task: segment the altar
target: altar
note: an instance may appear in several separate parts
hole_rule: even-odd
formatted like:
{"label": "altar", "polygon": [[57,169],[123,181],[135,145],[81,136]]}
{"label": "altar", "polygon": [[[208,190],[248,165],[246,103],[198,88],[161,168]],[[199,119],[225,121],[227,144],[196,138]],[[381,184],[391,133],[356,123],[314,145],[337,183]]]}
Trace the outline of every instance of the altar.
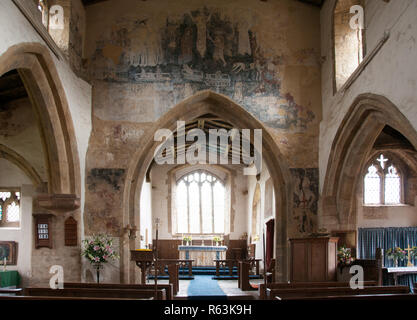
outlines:
{"label": "altar", "polygon": [[193,245],[189,246],[183,245],[178,246],[179,254],[180,259],[189,259],[194,260],[194,265],[198,267],[201,266],[215,266],[216,264],[214,260],[224,260],[226,257],[226,252],[228,248],[227,246],[201,246]]}
{"label": "altar", "polygon": [[397,267],[383,268],[382,271],[385,276],[389,276],[388,277],[389,280],[393,280],[394,284],[394,285],[398,285],[398,277],[403,275],[416,274],[417,274],[417,267],[413,266],[411,267]]}

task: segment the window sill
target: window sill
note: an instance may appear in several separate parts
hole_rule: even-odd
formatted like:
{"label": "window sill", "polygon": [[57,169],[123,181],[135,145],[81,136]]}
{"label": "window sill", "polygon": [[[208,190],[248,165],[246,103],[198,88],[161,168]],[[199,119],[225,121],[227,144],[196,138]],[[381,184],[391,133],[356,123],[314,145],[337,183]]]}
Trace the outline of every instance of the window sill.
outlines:
{"label": "window sill", "polygon": [[43,24],[41,19],[39,19],[39,14],[37,6],[32,1],[20,0],[12,0],[16,6],[21,12],[26,19],[27,19],[34,29],[45,42],[46,44],[59,60],[66,60],[61,50],[52,38]]}
{"label": "window sill", "polygon": [[370,204],[362,204],[363,207],[379,208],[390,207],[414,207],[414,205],[404,204],[374,204],[376,205]]}
{"label": "window sill", "polygon": [[345,93],[356,80],[362,72],[380,50],[385,43],[386,43],[390,36],[390,33],[387,31],[379,42],[376,46],[370,53],[366,55],[358,66],[355,70],[342,86],[339,89],[335,90],[334,95],[339,94],[344,95]]}
{"label": "window sill", "polygon": [[19,227],[4,227],[0,226],[0,230],[10,230],[15,231],[19,231],[22,229]]}

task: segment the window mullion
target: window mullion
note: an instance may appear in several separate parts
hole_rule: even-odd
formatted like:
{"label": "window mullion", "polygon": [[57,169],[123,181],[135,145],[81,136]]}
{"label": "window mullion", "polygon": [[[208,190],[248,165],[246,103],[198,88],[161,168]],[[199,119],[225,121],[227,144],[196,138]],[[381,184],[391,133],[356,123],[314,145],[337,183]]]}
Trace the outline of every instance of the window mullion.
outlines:
{"label": "window mullion", "polygon": [[212,228],[212,233],[215,233],[215,229],[214,212],[214,194],[213,190],[214,184],[212,183],[209,185],[211,186],[210,191],[211,189],[211,212]]}
{"label": "window mullion", "polygon": [[380,186],[381,192],[381,204],[385,204],[385,172],[382,173],[381,184],[381,188]]}
{"label": "window mullion", "polygon": [[190,226],[190,195],[189,188],[189,184],[187,181],[186,185],[187,189],[187,230],[189,234],[191,229]]}
{"label": "window mullion", "polygon": [[[200,233],[203,233],[203,229],[202,224],[203,226],[203,221],[202,204],[202,183],[200,182],[198,182],[199,190],[199,201],[200,225]],[[199,178],[201,179],[201,175]]]}

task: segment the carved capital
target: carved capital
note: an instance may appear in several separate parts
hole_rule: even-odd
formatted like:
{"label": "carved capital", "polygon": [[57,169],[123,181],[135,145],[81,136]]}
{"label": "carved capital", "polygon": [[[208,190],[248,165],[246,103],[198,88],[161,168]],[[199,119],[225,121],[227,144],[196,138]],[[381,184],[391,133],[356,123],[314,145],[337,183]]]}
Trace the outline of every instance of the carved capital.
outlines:
{"label": "carved capital", "polygon": [[80,199],[74,194],[41,194],[43,195],[38,195],[37,199],[37,203],[39,207],[49,210],[58,211],[72,211],[78,209],[80,206]]}

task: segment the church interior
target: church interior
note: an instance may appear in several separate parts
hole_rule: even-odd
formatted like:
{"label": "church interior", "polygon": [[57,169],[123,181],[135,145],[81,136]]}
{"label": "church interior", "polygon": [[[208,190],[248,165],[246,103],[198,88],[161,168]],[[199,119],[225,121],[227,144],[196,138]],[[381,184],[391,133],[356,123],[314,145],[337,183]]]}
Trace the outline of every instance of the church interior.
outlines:
{"label": "church interior", "polygon": [[0,13],[0,300],[120,299],[201,300],[417,299],[413,289],[417,280],[417,0],[177,0],[1,0]]}

